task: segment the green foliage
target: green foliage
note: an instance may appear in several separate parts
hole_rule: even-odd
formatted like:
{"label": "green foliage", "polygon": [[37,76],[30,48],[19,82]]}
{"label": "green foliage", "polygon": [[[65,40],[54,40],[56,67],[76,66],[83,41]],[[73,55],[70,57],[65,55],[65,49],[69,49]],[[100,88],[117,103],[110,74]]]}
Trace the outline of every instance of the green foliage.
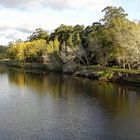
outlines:
{"label": "green foliage", "polygon": [[[92,25],[85,27],[83,25],[69,26],[62,24],[57,28],[50,34],[46,31],[40,28],[35,31],[32,35],[28,37],[28,42],[23,42],[20,40],[14,43],[14,42],[9,43],[8,55],[10,59],[28,62],[38,62],[50,64],[54,63],[55,64],[63,64],[72,63],[86,65],[99,65],[102,67],[115,66],[121,68],[130,68],[128,69],[140,68],[140,22],[136,23],[131,21],[127,19],[127,15],[122,7],[115,7],[109,6],[103,9],[104,14],[103,18],[98,22],[94,22]],[[110,76],[105,74],[105,78]]]}
{"label": "green foliage", "polygon": [[107,70],[103,70],[96,73],[99,75],[100,79],[105,79],[110,80],[113,76],[114,72],[113,74],[113,71]]}
{"label": "green foliage", "polygon": [[103,22],[104,25],[110,27],[111,27],[113,22],[115,21],[113,20],[120,19],[124,19],[122,20],[126,19],[126,18],[128,14],[127,15],[122,7],[117,8],[117,7],[108,6],[101,11],[106,13],[105,14],[103,18],[104,19],[99,20],[102,22]]}
{"label": "green foliage", "polygon": [[48,32],[43,30],[44,29],[39,28],[34,31],[36,32],[33,32],[31,36],[28,37],[28,40],[31,41],[42,39],[43,39],[47,40],[48,38]]}
{"label": "green foliage", "polygon": [[46,47],[46,50],[43,56],[43,59],[44,63],[55,63],[59,62],[59,56],[60,44],[58,40],[58,38],[54,38],[56,39],[53,41],[49,41],[49,42]]}

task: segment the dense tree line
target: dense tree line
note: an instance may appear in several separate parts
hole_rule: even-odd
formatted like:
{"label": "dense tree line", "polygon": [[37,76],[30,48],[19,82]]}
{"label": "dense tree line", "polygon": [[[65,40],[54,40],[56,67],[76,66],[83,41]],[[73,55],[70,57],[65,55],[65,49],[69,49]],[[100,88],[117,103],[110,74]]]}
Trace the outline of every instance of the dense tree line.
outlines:
{"label": "dense tree line", "polygon": [[100,21],[96,22],[89,26],[85,27],[83,25],[69,26],[65,25],[61,25],[50,34],[46,31],[40,28],[35,31],[31,36],[29,36],[27,41],[23,42],[19,41],[9,44],[8,54],[10,59],[15,60],[27,62],[37,62],[51,64],[71,64],[69,63],[88,65],[100,65],[104,67],[109,66],[117,66],[121,68],[140,68],[140,22],[133,22],[128,19],[126,14],[122,7],[118,7],[120,8],[109,6],[102,10],[104,13],[104,17]]}

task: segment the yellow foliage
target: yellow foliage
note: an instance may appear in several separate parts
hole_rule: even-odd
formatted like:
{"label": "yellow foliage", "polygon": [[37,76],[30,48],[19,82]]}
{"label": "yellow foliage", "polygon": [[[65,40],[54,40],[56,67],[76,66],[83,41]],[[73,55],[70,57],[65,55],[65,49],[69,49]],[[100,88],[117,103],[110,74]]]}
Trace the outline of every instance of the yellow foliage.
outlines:
{"label": "yellow foliage", "polygon": [[38,55],[38,54],[42,54],[43,56],[43,51],[45,51],[46,47],[46,41],[44,40],[37,40],[35,41],[30,42],[26,42],[15,44],[14,44],[8,49],[9,57],[12,59],[21,61],[25,61],[27,59],[31,60],[36,59],[37,59]]}
{"label": "yellow foliage", "polygon": [[57,38],[53,41],[50,41],[48,45],[47,46],[47,53],[51,53],[59,51],[59,48],[60,44]]}

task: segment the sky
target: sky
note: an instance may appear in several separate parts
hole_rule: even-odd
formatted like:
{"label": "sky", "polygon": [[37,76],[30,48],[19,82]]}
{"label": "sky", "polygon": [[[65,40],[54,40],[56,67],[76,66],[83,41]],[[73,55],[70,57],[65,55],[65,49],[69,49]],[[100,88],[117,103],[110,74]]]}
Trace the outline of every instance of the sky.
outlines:
{"label": "sky", "polygon": [[102,9],[103,9],[107,6],[115,6],[119,7],[119,6],[123,7],[126,12],[129,16],[127,17],[131,20],[140,19],[140,0],[0,0],[0,44],[5,45],[9,42],[14,41],[18,39],[26,40],[28,36],[30,36],[35,29],[40,28],[50,31],[55,29],[56,28],[61,24],[72,25],[80,24],[81,25],[86,25],[84,26],[90,25],[94,22],[100,20],[103,16]]}

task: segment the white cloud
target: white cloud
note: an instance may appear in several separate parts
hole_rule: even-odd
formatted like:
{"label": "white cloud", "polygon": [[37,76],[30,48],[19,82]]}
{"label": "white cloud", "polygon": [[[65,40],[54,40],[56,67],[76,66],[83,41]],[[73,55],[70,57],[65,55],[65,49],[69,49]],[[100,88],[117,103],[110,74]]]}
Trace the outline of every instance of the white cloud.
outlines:
{"label": "white cloud", "polygon": [[7,42],[21,38],[21,39],[25,39],[36,29],[41,27],[41,28],[45,29],[52,30],[61,24],[75,25],[76,24],[86,24],[90,22],[92,23],[94,19],[91,18],[95,17],[96,20],[97,13],[100,13],[102,9],[106,7],[107,6],[112,4],[112,0],[0,0],[0,7],[1,5],[0,14],[0,44],[4,44]]}
{"label": "white cloud", "polygon": [[105,7],[106,6],[110,5],[112,4],[112,0],[0,0],[0,5],[10,8],[29,8],[29,7],[31,8],[43,6],[44,7],[49,7],[53,9],[57,9],[59,10],[71,8],[82,9],[83,7],[83,9],[87,8],[85,9],[95,10],[99,10]]}
{"label": "white cloud", "polygon": [[77,8],[78,10],[78,8],[83,9],[85,9],[95,11],[99,11],[106,7],[107,6],[113,5],[112,4],[112,0],[80,0],[74,1],[76,0],[71,0],[70,3],[71,7]]}
{"label": "white cloud", "polygon": [[34,5],[37,6],[42,5],[44,2],[44,0],[0,0],[0,5],[5,7],[12,8],[18,8],[25,7],[23,8],[28,7],[32,5],[33,7]]}

